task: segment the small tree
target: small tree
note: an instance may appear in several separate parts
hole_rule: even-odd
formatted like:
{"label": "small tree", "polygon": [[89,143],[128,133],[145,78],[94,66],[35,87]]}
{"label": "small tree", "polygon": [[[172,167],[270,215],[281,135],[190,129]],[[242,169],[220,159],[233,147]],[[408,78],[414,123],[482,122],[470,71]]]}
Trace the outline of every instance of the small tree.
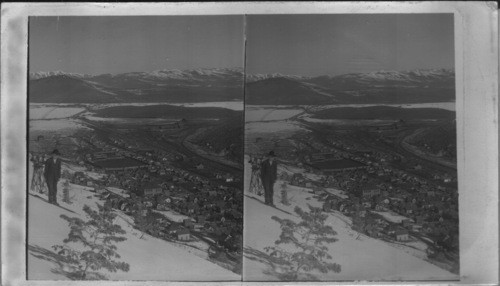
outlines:
{"label": "small tree", "polygon": [[[328,216],[322,212],[320,208],[309,206],[310,211],[306,212],[299,207],[295,207],[294,211],[298,214],[301,220],[297,223],[289,219],[282,219],[275,216],[271,218],[280,224],[281,232],[279,239],[275,242],[275,246],[266,247],[265,249],[272,256],[278,257],[284,265],[284,272],[280,275],[282,280],[294,281],[299,279],[301,275],[308,279],[316,279],[313,275],[307,272],[315,270],[325,273],[332,271],[339,273],[342,267],[338,264],[329,262],[332,257],[328,253],[328,247],[323,244],[336,242],[338,240],[334,237],[337,233],[331,228],[332,227],[324,224]],[[287,245],[292,246],[285,249],[281,248],[280,245]],[[296,249],[294,251],[289,249]]]}
{"label": "small tree", "polygon": [[68,203],[66,204],[70,204],[72,203],[69,196],[69,181],[66,179],[63,184],[63,202]]}
{"label": "small tree", "polygon": [[288,184],[285,182],[284,181],[281,185],[281,203],[284,205],[288,205],[290,204],[288,200],[287,191]]}
{"label": "small tree", "polygon": [[[69,223],[70,231],[67,238],[63,240],[64,245],[57,245],[53,246],[54,250],[58,252],[63,258],[65,262],[73,266],[76,270],[72,273],[73,278],[79,280],[94,279],[88,276],[90,270],[97,271],[103,268],[111,272],[115,272],[119,270],[129,272],[129,264],[113,260],[121,257],[116,251],[117,247],[113,244],[127,240],[126,238],[118,235],[126,233],[119,225],[113,223],[116,216],[110,209],[97,204],[98,211],[93,210],[89,206],[85,205],[83,209],[88,219],[87,221],[75,217],[71,218],[65,215],[60,216]],[[68,243],[74,243],[83,245],[83,249],[74,249],[68,246]]]}

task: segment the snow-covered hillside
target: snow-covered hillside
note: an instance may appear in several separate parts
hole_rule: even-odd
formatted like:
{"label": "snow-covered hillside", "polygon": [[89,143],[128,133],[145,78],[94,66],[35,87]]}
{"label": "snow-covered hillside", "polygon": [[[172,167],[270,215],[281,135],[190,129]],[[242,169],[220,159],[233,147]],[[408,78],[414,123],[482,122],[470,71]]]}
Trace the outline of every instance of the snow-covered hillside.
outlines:
{"label": "snow-covered hillside", "polygon": [[[319,280],[327,281],[344,280],[455,280],[459,277],[424,260],[425,256],[425,245],[419,244],[412,247],[384,242],[355,232],[349,225],[351,220],[339,213],[330,213],[326,223],[332,227],[337,233],[338,241],[328,245],[329,252],[333,258],[331,262],[339,263],[343,270],[339,273],[331,272],[327,274],[311,273]],[[291,205],[287,206],[280,204],[280,195],[282,180],[277,180],[274,189],[274,201],[277,208],[273,208],[263,204],[263,197],[246,192],[244,208],[245,212],[243,276],[244,281],[277,281],[282,270],[276,263],[272,263],[273,259],[263,248],[270,246],[274,246],[274,242],[278,239],[281,231],[278,223],[270,218],[276,216],[283,219],[297,220],[298,216],[292,211],[296,205],[306,210],[308,204],[319,208],[322,204],[314,198],[311,189],[291,186],[287,186],[288,198]],[[246,186],[249,186],[250,165],[246,163]],[[290,168],[281,166],[277,173],[289,172]],[[248,157],[244,162],[249,162]]]}
{"label": "snow-covered hillside", "polygon": [[[117,244],[117,251],[121,257],[119,260],[130,264],[130,270],[126,272],[120,272],[111,273],[104,270],[99,271],[110,280],[151,280],[174,281],[241,281],[241,276],[208,261],[198,256],[188,248],[158,239],[145,234],[141,239],[141,234],[132,227],[130,218],[120,213],[115,220],[126,232],[126,241]],[[29,210],[28,214],[28,257],[27,262],[28,280],[68,280],[70,268],[60,261],[60,257],[52,249],[52,245],[63,244],[63,239],[67,237],[69,230],[68,222],[59,217],[64,214],[70,217],[84,217],[82,209],[85,204],[95,208],[97,203],[104,204],[86,187],[70,184],[70,194],[72,205],[62,202],[63,179],[58,183],[58,201],[60,207],[48,204],[46,195],[30,192],[28,199]],[[63,170],[74,171],[63,165]]]}

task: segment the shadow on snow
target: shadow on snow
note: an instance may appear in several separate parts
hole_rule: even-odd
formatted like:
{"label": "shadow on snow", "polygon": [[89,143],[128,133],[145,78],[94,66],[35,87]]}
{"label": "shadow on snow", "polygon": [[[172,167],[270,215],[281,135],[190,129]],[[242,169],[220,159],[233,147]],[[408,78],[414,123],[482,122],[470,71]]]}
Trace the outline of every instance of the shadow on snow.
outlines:
{"label": "shadow on snow", "polygon": [[[264,274],[276,277],[279,281],[290,281],[290,273],[287,272],[287,267],[290,263],[285,260],[253,248],[245,247],[244,250],[244,257],[250,260],[256,261],[266,265],[267,269],[263,271],[263,275]],[[305,274],[306,281],[319,281],[318,278],[309,273]]]}
{"label": "shadow on snow", "polygon": [[[41,247],[36,245],[28,245],[28,250],[33,257],[51,262],[55,267],[51,269],[51,273],[62,275],[66,277],[71,280],[82,280],[77,271],[79,270],[65,262],[64,263],[64,258],[60,255],[50,250]],[[88,272],[85,280],[107,280],[106,276],[96,272]]]}

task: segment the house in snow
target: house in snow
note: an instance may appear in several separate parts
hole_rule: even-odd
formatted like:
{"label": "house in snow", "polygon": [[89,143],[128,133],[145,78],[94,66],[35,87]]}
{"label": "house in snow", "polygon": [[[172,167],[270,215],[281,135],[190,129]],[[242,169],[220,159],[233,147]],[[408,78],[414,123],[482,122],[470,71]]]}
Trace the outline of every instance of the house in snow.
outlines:
{"label": "house in snow", "polygon": [[181,229],[175,234],[177,235],[177,239],[181,241],[187,241],[191,239],[191,234],[189,230],[185,229]]}
{"label": "house in snow", "polygon": [[160,185],[153,183],[145,185],[142,189],[142,195],[147,196],[153,196],[157,194],[161,194],[162,192],[162,188]]}
{"label": "house in snow", "polygon": [[409,232],[405,229],[396,229],[394,233],[394,237],[396,241],[408,241],[409,239]]}
{"label": "house in snow", "polygon": [[362,194],[363,198],[370,198],[374,196],[380,195],[381,191],[380,192],[380,188],[375,185],[371,185],[367,186],[363,189]]}

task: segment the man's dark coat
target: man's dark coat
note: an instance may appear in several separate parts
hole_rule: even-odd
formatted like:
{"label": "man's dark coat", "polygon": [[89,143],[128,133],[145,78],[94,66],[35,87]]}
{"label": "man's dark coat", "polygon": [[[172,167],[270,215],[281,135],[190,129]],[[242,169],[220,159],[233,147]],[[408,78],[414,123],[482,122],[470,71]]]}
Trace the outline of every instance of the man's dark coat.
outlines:
{"label": "man's dark coat", "polygon": [[49,202],[56,202],[57,187],[57,183],[61,176],[61,160],[56,158],[55,163],[53,158],[49,158],[45,163],[44,175],[49,191]]}
{"label": "man's dark coat", "polygon": [[271,164],[268,158],[261,163],[261,176],[262,184],[264,188],[265,192],[265,196],[266,202],[267,203],[273,204],[273,186],[277,178],[277,163],[275,159]]}
{"label": "man's dark coat", "polygon": [[49,158],[45,163],[44,176],[47,182],[48,180],[57,182],[60,178],[61,174],[61,160],[56,158],[55,163],[53,158]]}

